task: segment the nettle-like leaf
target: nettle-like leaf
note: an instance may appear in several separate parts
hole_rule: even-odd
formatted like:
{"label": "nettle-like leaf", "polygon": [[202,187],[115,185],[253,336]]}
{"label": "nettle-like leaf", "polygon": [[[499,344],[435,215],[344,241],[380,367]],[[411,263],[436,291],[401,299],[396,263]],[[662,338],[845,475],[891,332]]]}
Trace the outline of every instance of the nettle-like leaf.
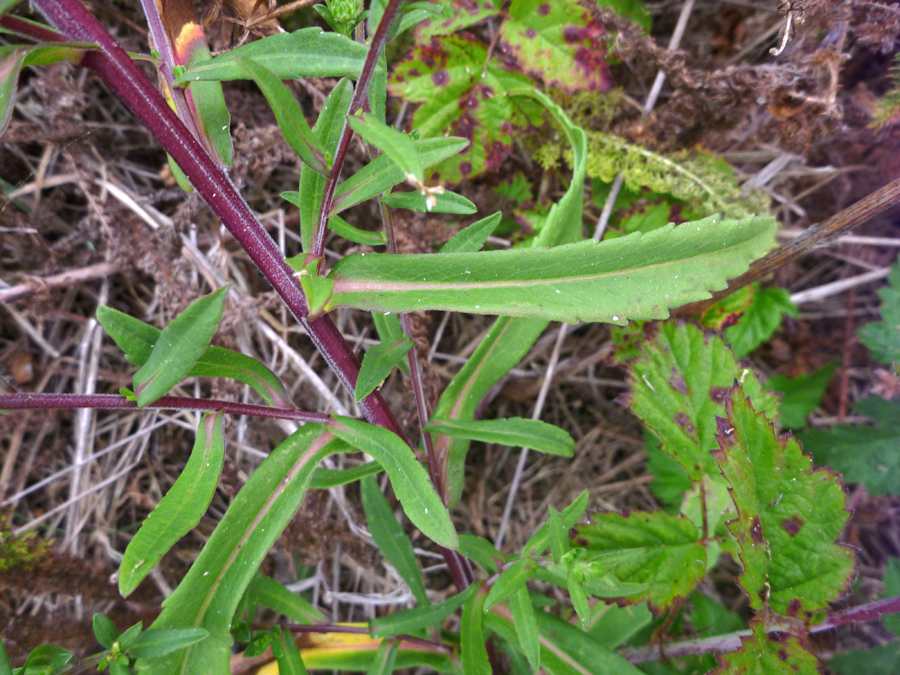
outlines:
{"label": "nettle-like leaf", "polygon": [[632,362],[629,375],[631,394],[625,399],[632,410],[658,438],[662,439],[661,450],[678,461],[693,481],[700,481],[704,474],[718,475],[718,469],[709,452],[717,447],[715,416],[725,414],[724,399],[727,389],[737,380],[741,382],[755,408],[773,419],[777,416],[778,396],[764,389],[751,369],[739,366],[730,350],[719,337],[704,334],[694,326],[663,323],[655,337],[644,344],[641,357]]}
{"label": "nettle-like leaf", "polygon": [[826,469],[812,470],[812,459],[803,453],[799,443],[790,436],[776,437],[774,426],[764,415],[757,413],[739,384],[724,393],[726,416],[716,418],[718,448],[711,453],[730,487],[730,494],[737,510],[737,518],[727,525],[737,541],[744,570],[738,581],[749,596],[751,607],[759,611],[768,606],[783,615],[797,616],[823,609],[849,589],[854,576],[855,558],[851,549],[834,543],[850,515],[844,508],[846,499],[839,477]]}
{"label": "nettle-like leaf", "polygon": [[816,656],[806,649],[797,637],[782,633],[776,638],[767,635],[763,621],[755,621],[752,626],[754,635],[742,639],[742,647],[734,652],[716,655],[720,666],[708,675],[820,675],[819,662]]}
{"label": "nettle-like leaf", "polygon": [[417,46],[395,68],[390,80],[389,92],[405,100],[424,103],[413,116],[412,125],[423,137],[452,135],[469,139],[470,145],[463,153],[444,162],[431,172],[430,180],[452,183],[498,168],[513,149],[513,133],[531,125],[539,125],[542,120],[539,107],[527,98],[506,96],[507,91],[522,88],[533,88],[533,81],[496,60],[489,60],[486,48],[472,36],[464,34],[440,39],[435,38],[428,44]]}
{"label": "nettle-like leaf", "polygon": [[677,600],[686,597],[705,575],[707,556],[706,546],[702,541],[702,532],[686,517],[659,512],[651,513],[634,512],[626,516],[612,513],[603,513],[592,516],[590,524],[576,526],[574,543],[585,548],[592,553],[634,553],[633,557],[618,564],[614,573],[620,580],[647,585],[647,590],[619,598],[620,603],[637,604],[647,601],[654,614],[658,615]]}
{"label": "nettle-like leaf", "polygon": [[900,263],[892,267],[888,277],[889,287],[878,290],[878,295],[883,302],[880,309],[882,320],[879,322],[871,322],[860,329],[858,333],[860,339],[869,349],[873,358],[888,365],[900,362]]}
{"label": "nettle-like leaf", "polygon": [[900,495],[900,411],[900,404],[876,397],[860,400],[854,407],[855,412],[870,419],[873,424],[847,425],[837,425],[828,430],[816,429],[804,433],[799,437],[804,446],[813,456],[818,465],[827,466],[842,473],[846,481],[852,483],[864,483],[869,492],[876,495]]}
{"label": "nettle-like leaf", "polygon": [[342,306],[381,312],[398,312],[436,309],[483,314],[495,314],[573,322],[581,320],[624,324],[628,319],[668,317],[668,309],[708,297],[710,291],[725,287],[727,279],[746,271],[749,261],[765,253],[774,238],[774,222],[770,219],[723,221],[712,217],[676,228],[670,226],[645,235],[637,234],[600,243],[590,240],[544,250],[531,248],[475,253],[394,256],[355,254],[343,258],[327,277],[333,282],[332,295],[322,307],[326,312]]}
{"label": "nettle-like leaf", "polygon": [[493,0],[449,0],[442,3],[441,12],[436,16],[424,22],[417,28],[416,33],[419,43],[435,36],[446,35],[471,27],[499,13],[501,2]]}
{"label": "nettle-like leaf", "polygon": [[541,79],[546,85],[560,88],[570,93],[580,89],[607,90],[610,83],[609,70],[607,62],[607,38],[604,28],[575,0],[513,0],[509,8],[509,15],[501,28],[501,42],[503,51],[514,58],[529,75]]}
{"label": "nettle-like leaf", "polygon": [[790,299],[790,295],[786,289],[778,288],[767,288],[754,293],[752,302],[735,325],[725,328],[724,339],[732,348],[737,358],[743,358],[772,336],[779,327],[784,316],[799,317],[799,310]]}

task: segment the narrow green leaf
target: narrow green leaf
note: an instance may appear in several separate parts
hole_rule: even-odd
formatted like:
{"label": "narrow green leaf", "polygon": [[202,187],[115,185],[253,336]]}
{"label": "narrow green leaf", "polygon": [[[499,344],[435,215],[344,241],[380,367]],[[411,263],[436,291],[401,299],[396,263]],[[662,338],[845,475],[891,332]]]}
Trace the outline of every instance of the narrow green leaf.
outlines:
{"label": "narrow green leaf", "polygon": [[437,191],[426,189],[424,193],[420,191],[394,192],[382,198],[382,203],[395,208],[403,208],[421,212],[458,214],[469,215],[477,212],[477,208],[474,203],[459,194],[441,189]]}
{"label": "narrow green leaf", "polygon": [[300,108],[293,95],[280,79],[265,67],[251,59],[238,57],[235,62],[247,72],[256,83],[267,99],[275,115],[277,123],[289,145],[306,164],[319,173],[327,174],[331,167],[331,159],[312,130],[308,125]]}
{"label": "narrow green leaf", "polygon": [[216,675],[227,671],[233,639],[230,629],[232,618],[245,590],[255,575],[261,562],[299,507],[316,464],[329,454],[350,451],[347,445],[332,436],[324,425],[314,423],[306,425],[282,442],[253,473],[236,497],[184,579],[164,603],[163,610],[153,627],[157,629],[199,627],[209,631],[209,637],[199,644],[169,655],[154,667],[163,672],[177,671],[194,675]]}
{"label": "narrow green leaf", "polygon": [[402,610],[386,616],[377,618],[369,622],[371,635],[375,638],[381,638],[405,634],[416,634],[422,630],[436,625],[452,614],[467,601],[472,597],[476,589],[476,585],[472,584],[464,591],[453,596],[447,600],[438,604],[418,606],[412,609]]}
{"label": "narrow green leaf", "polygon": [[379,149],[385,155],[403,172],[405,176],[421,184],[424,180],[422,163],[413,145],[413,141],[409,135],[397,130],[383,122],[370,112],[356,115],[350,115],[347,119],[350,126],[363,140]]}
{"label": "narrow green leaf", "polygon": [[406,339],[393,343],[381,343],[374,345],[367,350],[363,358],[354,392],[354,398],[357,404],[378,388],[390,374],[393,369],[415,345],[413,341]]}
{"label": "narrow green leaf", "polygon": [[380,489],[376,480],[372,476],[360,480],[362,503],[373,539],[381,552],[409,586],[419,605],[430,605],[426,590],[411,542],[397,520]]}
{"label": "narrow green leaf", "polygon": [[[406,174],[386,155],[381,155],[375,159],[338,186],[334,198],[334,202],[330,216],[334,216],[349,207],[379,195],[394,186],[406,180]],[[412,142],[420,163],[427,168],[459,152],[467,145],[467,140],[453,137],[419,139]]]}
{"label": "narrow green leaf", "polygon": [[[611,673],[618,675],[639,675],[641,671],[622,657],[592,638],[582,630],[544,611],[536,611],[535,614],[542,641],[553,652],[560,656],[567,655],[589,673],[597,675],[607,675]],[[547,655],[546,650],[542,655],[542,663],[546,664],[545,660]]]}
{"label": "narrow green leaf", "polygon": [[4,133],[10,122],[15,104],[15,96],[18,85],[18,78],[28,51],[27,47],[3,46],[0,50],[0,137]]}
{"label": "narrow green leaf", "polygon": [[[384,314],[375,312],[371,316],[379,337],[382,343],[395,343],[407,338],[400,324],[398,315],[394,314]],[[409,364],[405,361],[401,360],[397,365],[404,374],[409,375]]]}
{"label": "narrow green leaf", "polygon": [[488,238],[495,229],[502,219],[502,212],[497,212],[466,227],[445,243],[441,249],[442,253],[476,252],[481,250]]}
{"label": "narrow green leaf", "polygon": [[293,634],[289,632],[285,633],[280,626],[274,626],[272,630],[274,634],[270,646],[277,662],[279,675],[306,675],[307,671],[302,659],[301,654],[293,637]]}
{"label": "narrow green leaf", "polygon": [[560,428],[541,421],[522,418],[507,418],[492,420],[480,420],[466,421],[432,418],[431,423],[426,427],[426,431],[502,445],[526,447],[537,451],[559,456],[570,457],[574,455],[575,442],[567,432]]}
{"label": "narrow green leaf", "polygon": [[739,650],[718,655],[719,666],[708,675],[818,675],[822,672],[818,658],[803,645],[798,637],[782,633],[777,640],[771,638],[766,634],[765,625],[762,620],[752,621],[753,636],[742,639],[742,645]]}
{"label": "narrow green leaf", "polygon": [[6,649],[1,639],[0,641],[0,675],[12,675],[12,666]]}
{"label": "narrow green leaf", "polygon": [[504,570],[492,585],[484,601],[483,610],[488,611],[496,604],[505,600],[511,595],[526,586],[528,580],[534,576],[535,562],[529,558],[523,558],[511,564]]}
{"label": "narrow green leaf", "polygon": [[325,616],[305,599],[297,594],[292,592],[280,583],[273,579],[259,575],[253,578],[247,590],[255,602],[272,610],[300,624],[308,624],[326,620]]}
{"label": "narrow green leaf", "polygon": [[127,629],[120,635],[119,635],[117,639],[122,649],[128,649],[137,639],[141,635],[143,628],[142,622],[138,622]]}
{"label": "narrow green leaf", "polygon": [[502,554],[485,538],[467,533],[461,533],[459,536],[459,551],[461,555],[477,563],[487,572],[491,574],[496,573],[504,558]]}
{"label": "narrow green leaf", "polygon": [[133,386],[139,408],[148,405],[167,393],[170,389],[187,376],[197,361],[207,348],[222,316],[227,287],[223,287],[212,294],[194,302],[163,329],[146,362],[133,377]]}
{"label": "narrow green leaf", "polygon": [[[573,528],[581,518],[587,507],[589,500],[589,494],[588,490],[584,490],[570,505],[563,510],[561,514],[564,523],[567,530]],[[528,541],[523,549],[524,552],[532,556],[537,556],[542,555],[550,543],[549,523],[545,523],[532,536]]]}
{"label": "narrow green leaf", "polygon": [[383,428],[348,417],[336,416],[330,426],[334,434],[349,444],[370,455],[384,467],[404,511],[414,525],[435,542],[447,548],[455,549],[458,543],[457,535],[446,508],[431,484],[427,472],[415,459],[409,447],[395,434]]}
{"label": "narrow green leaf", "polygon": [[570,571],[567,577],[567,587],[573,607],[581,622],[582,628],[585,629],[590,625],[591,619],[591,610],[584,587],[583,581],[579,575],[574,571]]}
{"label": "narrow green leaf", "polygon": [[306,263],[296,275],[304,292],[309,310],[309,318],[314,319],[321,315],[324,307],[333,293],[333,281],[328,277],[319,275],[318,270],[322,258],[315,258]]}
{"label": "narrow green leaf", "polygon": [[362,69],[367,51],[367,46],[336,33],[323,31],[319,28],[306,28],[290,33],[281,33],[243,45],[189,69],[176,80],[176,85],[203,80],[232,80],[247,79],[247,72],[237,63],[240,58],[252,59],[269,70],[281,80],[305,77],[357,77]]}
{"label": "narrow green leaf", "polygon": [[726,417],[716,417],[718,448],[711,452],[730,487],[729,492],[737,510],[737,518],[728,523],[729,530],[736,538],[744,571],[738,580],[749,597],[751,606],[758,611],[769,605],[778,614],[796,616],[828,608],[829,603],[848,591],[854,575],[855,557],[851,549],[835,543],[850,515],[845,509],[846,498],[839,477],[826,469],[813,470],[810,457],[803,454],[799,444],[790,436],[776,437],[774,428],[764,415],[755,412],[746,394],[736,384],[725,392]]}
{"label": "narrow green leaf", "polygon": [[508,603],[518,637],[520,646],[534,672],[538,672],[540,668],[540,637],[534,609],[527,588],[524,584],[510,596]]}
{"label": "narrow green leaf", "polygon": [[388,675],[394,671],[397,653],[400,641],[382,641],[377,650],[371,666],[367,672],[367,675]]}
{"label": "narrow green leaf", "polygon": [[200,643],[207,638],[208,632],[202,628],[151,629],[138,635],[128,650],[130,656],[141,659],[145,658],[150,659],[162,657],[184,648]]}
{"label": "narrow green leaf", "polygon": [[553,560],[556,564],[560,564],[562,557],[570,550],[569,533],[569,528],[562,515],[550,504],[547,526],[551,551]]}
{"label": "narrow green leaf", "polygon": [[461,649],[460,659],[463,673],[467,675],[491,675],[492,671],[490,664],[486,647],[486,641],[483,628],[483,604],[485,596],[480,593],[480,581],[472,585],[478,589],[469,599],[464,606],[461,619],[460,643]]}
{"label": "narrow green leaf", "polygon": [[383,471],[383,469],[378,462],[368,462],[349,469],[334,470],[323,467],[317,468],[312,478],[310,485],[310,489],[328,489],[349,484]]}
{"label": "narrow green leaf", "polygon": [[[294,407],[286,390],[275,374],[253,358],[221,347],[208,347],[186,377],[226,377],[248,384],[270,405],[285,408]],[[149,357],[153,346],[159,339],[160,330],[133,317],[108,307],[97,307],[97,319],[124,354],[127,361],[142,367]]]}
{"label": "narrow green leaf", "polygon": [[[332,216],[328,221],[328,228],[337,235],[351,242],[367,246],[381,246],[386,245],[386,238],[383,232],[374,232],[358,228],[351,225],[345,220],[339,216]],[[286,193],[282,193],[283,198]]]}
{"label": "narrow green leaf", "polygon": [[120,565],[118,585],[120,593],[127,597],[153,568],[167,551],[198,522],[209,506],[217,485],[224,458],[224,439],[222,425],[222,412],[206,413],[201,420],[192,453],[184,469],[170,489],[144,522],[138,532],[128,545]]}
{"label": "narrow green leaf", "polygon": [[114,622],[103,614],[98,613],[94,613],[92,619],[92,623],[94,635],[98,643],[106,649],[110,649],[117,640],[119,636],[119,632]]}
{"label": "narrow green leaf", "polygon": [[676,227],[668,226],[645,235],[638,233],[600,243],[590,240],[549,249],[520,249],[474,253],[423,255],[349,255],[338,262],[329,276],[334,279],[334,292],[326,310],[344,306],[384,312],[397,312],[436,309],[483,314],[499,314],[572,322],[583,320],[623,324],[635,318],[667,318],[670,308],[709,297],[710,291],[724,288],[728,279],[745,271],[750,261],[766,252],[773,240],[775,229],[772,219],[753,218],[740,221],[721,221],[714,217]]}

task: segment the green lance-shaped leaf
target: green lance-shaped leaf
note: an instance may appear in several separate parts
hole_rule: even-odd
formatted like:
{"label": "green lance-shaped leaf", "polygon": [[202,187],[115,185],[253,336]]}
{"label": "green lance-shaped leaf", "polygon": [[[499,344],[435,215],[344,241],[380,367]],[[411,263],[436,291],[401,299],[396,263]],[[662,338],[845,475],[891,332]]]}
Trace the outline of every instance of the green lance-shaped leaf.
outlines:
{"label": "green lance-shaped leaf", "polygon": [[95,637],[98,643],[106,649],[110,649],[119,637],[119,633],[118,629],[113,621],[104,615],[99,613],[94,613],[92,619],[92,626]]}
{"label": "green lance-shaped leaf", "polygon": [[120,566],[118,582],[120,593],[127,597],[153,568],[167,551],[183,536],[198,523],[210,504],[217,485],[223,462],[225,446],[222,425],[222,412],[205,414],[201,420],[191,455],[184,469],[167,493],[147,518],[126,549]]}
{"label": "green lance-shaped leaf", "polygon": [[462,532],[459,536],[459,546],[458,550],[460,554],[479,565],[486,571],[491,574],[496,573],[504,559],[504,557],[486,538]]}
{"label": "green lance-shaped leaf", "polygon": [[254,602],[270,609],[300,624],[307,624],[327,620],[323,614],[301,596],[289,590],[285,586],[273,579],[259,575],[254,577],[248,587],[247,592]]}
{"label": "green lance-shaped leaf", "polygon": [[238,58],[236,61],[258,85],[268,101],[275,115],[277,123],[289,145],[306,164],[319,173],[327,174],[331,167],[332,159],[307,123],[299,106],[290,91],[277,76],[260,64],[248,58]]}
{"label": "green lance-shaped leaf", "polygon": [[[880,362],[890,366],[900,362],[900,264],[896,264],[891,268],[888,278],[889,286],[878,291],[878,295],[882,302],[880,309],[882,321],[868,323],[860,329],[858,334],[860,339],[870,350],[872,357]],[[900,74],[900,67],[895,70]]]}
{"label": "green lance-shaped leaf", "polygon": [[356,115],[350,115],[347,119],[350,126],[363,140],[377,148],[400,168],[408,179],[421,184],[424,180],[422,163],[413,145],[413,139],[407,134],[397,130],[383,122],[370,112]]}
{"label": "green lance-shaped leaf", "polygon": [[[379,195],[394,186],[406,180],[406,174],[386,155],[381,155],[339,185],[335,193],[331,217],[350,207]],[[413,141],[412,144],[421,164],[425,167],[429,167],[461,151],[466,145],[466,139],[451,137],[444,138],[426,138]]]}
{"label": "green lance-shaped leaf", "polygon": [[396,612],[390,615],[374,619],[368,623],[373,638],[380,638],[404,634],[413,634],[438,624],[453,613],[473,596],[478,588],[474,583],[465,590],[438,604],[419,606],[415,608]]}
{"label": "green lance-shaped leaf", "polygon": [[617,598],[620,604],[639,604],[646,601],[656,616],[679,599],[687,597],[693,589],[705,576],[707,556],[706,546],[702,541],[702,532],[687,517],[660,512],[648,513],[633,512],[626,516],[612,513],[595,514],[590,524],[576,526],[575,543],[591,553],[615,554],[630,553],[629,557],[618,562],[615,568],[615,576],[622,581],[647,585],[645,591]]}
{"label": "green lance-shaped leaf", "polygon": [[667,318],[669,309],[709,297],[711,292],[725,287],[728,279],[745,271],[750,261],[766,252],[773,240],[775,228],[773,220],[752,218],[740,221],[721,221],[713,217],[675,228],[671,225],[643,236],[639,233],[600,243],[590,240],[546,250],[522,249],[476,253],[395,256],[358,254],[345,257],[333,269],[334,291],[325,311],[345,306],[383,312],[404,312],[422,310],[443,310],[528,317],[568,322],[599,321],[624,325],[629,319]]}
{"label": "green lance-shaped leaf", "polygon": [[255,575],[261,562],[299,507],[317,463],[330,454],[349,451],[349,447],[330,433],[324,425],[314,423],[306,425],[289,437],[270,453],[242,488],[189,571],[177,588],[163,603],[163,610],[152,628],[205,628],[210,636],[198,645],[176,652],[153,664],[155,672],[165,673],[176,672],[194,675],[216,675],[227,672],[233,638],[230,630],[232,618],[245,590]]}
{"label": "green lance-shaped leaf", "polygon": [[850,514],[844,509],[846,498],[838,476],[827,469],[812,470],[812,461],[791,436],[776,437],[774,428],[764,415],[755,412],[750,401],[738,384],[725,391],[726,417],[716,417],[718,448],[711,452],[730,487],[730,494],[737,510],[737,518],[728,523],[729,530],[736,538],[744,571],[738,581],[749,596],[751,606],[759,612],[767,605],[780,614],[797,616],[823,609],[846,592],[853,580],[855,563],[853,550],[835,543]]}
{"label": "green lance-shaped leaf", "polygon": [[277,34],[243,45],[189,69],[176,80],[176,84],[184,84],[196,81],[217,80],[222,81],[248,79],[248,73],[238,64],[238,59],[245,58],[252,59],[275,74],[280,79],[295,79],[303,77],[357,77],[361,71],[366,57],[367,47],[339,34],[323,31],[319,28],[305,28],[294,32]]}
{"label": "green lance-shaped leaf", "polygon": [[197,644],[205,640],[209,632],[202,628],[186,628],[176,629],[151,629],[138,634],[128,647],[128,655],[136,659],[153,659],[165,656],[174,652]]}
{"label": "green lance-shaped leaf", "polygon": [[371,665],[366,675],[389,675],[394,672],[395,668],[396,658],[400,643],[399,641],[382,641],[377,650]]}
{"label": "green lance-shaped leaf", "polygon": [[486,647],[486,641],[483,626],[483,605],[485,597],[480,591],[481,582],[477,582],[472,585],[478,588],[469,599],[464,606],[461,619],[460,642],[461,651],[460,658],[463,673],[467,675],[491,675],[492,671],[490,664]]}
{"label": "green lance-shaped leaf", "polygon": [[425,430],[454,437],[512,446],[527,447],[537,451],[559,456],[570,457],[574,456],[575,442],[567,432],[560,428],[542,421],[520,418],[508,418],[493,420],[478,420],[468,421],[434,418]]}
{"label": "green lance-shaped leaf", "polygon": [[507,604],[511,613],[518,637],[520,646],[534,672],[538,672],[540,668],[540,637],[534,608],[526,585],[522,585],[510,596]]}
{"label": "green lance-shaped leaf", "polygon": [[497,212],[466,227],[455,235],[442,246],[441,253],[479,252],[502,219],[502,212]]}
{"label": "green lance-shaped leaf", "polygon": [[363,358],[354,392],[354,398],[357,403],[362,400],[382,384],[400,360],[414,347],[415,343],[407,339],[403,339],[392,344],[388,343],[381,343],[374,345],[367,350]]}
{"label": "green lance-shaped leaf", "polygon": [[283,631],[281,626],[272,627],[273,637],[270,646],[272,652],[276,659],[279,675],[307,675],[307,670],[305,666],[299,649],[292,633]]}
{"label": "green lance-shaped leaf", "polygon": [[561,560],[570,550],[569,533],[569,527],[562,515],[551,504],[548,508],[548,516],[547,529],[552,557],[554,563],[559,564]]}
{"label": "green lance-shaped leaf", "polygon": [[172,387],[185,378],[208,347],[222,316],[227,287],[223,287],[214,293],[194,302],[163,329],[147,360],[134,376],[133,385],[139,408],[148,405],[167,393]]}
{"label": "green lance-shaped leaf", "polygon": [[[584,490],[572,503],[561,512],[561,515],[567,531],[575,526],[583,515],[587,507],[589,500],[589,494],[588,490]],[[523,549],[524,552],[532,556],[541,556],[550,544],[550,525],[549,521],[540,527],[530,538]]]}
{"label": "green lance-shaped leaf", "polygon": [[535,564],[533,560],[527,557],[511,563],[500,575],[492,585],[484,601],[483,610],[488,611],[494,606],[526,586],[528,580],[534,576]]}
{"label": "green lance-shaped leaf", "polygon": [[[328,228],[337,235],[342,238],[357,244],[368,246],[381,246],[386,245],[386,237],[384,233],[379,231],[375,232],[361,229],[351,225],[345,220],[339,216],[332,216],[327,223]],[[287,193],[282,193],[282,197],[292,201],[286,197]]]}
{"label": "green lance-shaped leaf", "polygon": [[362,502],[372,536],[379,550],[396,570],[409,586],[419,605],[429,605],[430,603],[410,539],[403,530],[374,478],[368,477],[360,481]]}
{"label": "green lance-shaped leaf", "polygon": [[458,214],[463,215],[469,215],[477,212],[477,207],[468,199],[456,193],[442,189],[424,188],[424,191],[393,192],[382,198],[382,203],[395,208],[403,208],[421,212]]}
{"label": "green lance-shaped leaf", "polygon": [[741,638],[742,645],[738,651],[717,655],[719,666],[708,675],[818,675],[822,672],[818,658],[811,652],[806,649],[797,637],[782,633],[776,638],[767,636],[764,621],[757,620],[750,623],[753,631],[752,636]]}
{"label": "green lance-shaped leaf", "polygon": [[[353,89],[350,79],[342,79],[331,91],[315,124],[314,131],[322,148],[331,156],[336,152],[348,111],[352,101]],[[301,225],[301,243],[304,252],[309,252],[315,239],[320,217],[325,186],[327,181],[326,177],[306,165],[302,165],[299,184],[298,201],[292,201],[299,209]]]}
{"label": "green lance-shaped leaf", "polygon": [[[234,379],[250,386],[271,406],[287,408],[293,407],[289,395],[278,377],[261,363],[250,357],[225,348],[212,346],[206,349],[185,377],[222,377]],[[109,307],[102,306],[97,309],[97,319],[124,354],[125,359],[137,366],[143,366],[149,358],[154,345],[159,341],[161,330],[144,322]]]}
{"label": "green lance-shaped leaf", "polygon": [[332,433],[354,447],[370,455],[382,465],[403,508],[412,523],[436,543],[447,548],[455,549],[458,543],[457,535],[446,508],[431,484],[426,471],[415,459],[411,449],[395,434],[385,429],[348,417],[336,416],[330,425]]}
{"label": "green lance-shaped leaf", "polygon": [[29,48],[12,46],[2,46],[0,50],[0,137],[4,133],[12,117],[19,75]]}
{"label": "green lance-shaped leaf", "polygon": [[383,469],[379,463],[374,461],[362,464],[358,466],[347,469],[334,470],[323,467],[319,467],[314,474],[310,486],[311,489],[327,489],[344,485],[361,480],[361,479],[383,471]]}
{"label": "green lance-shaped leaf", "polygon": [[724,393],[736,379],[741,381],[756,409],[763,411],[772,419],[777,418],[778,396],[765,390],[752,371],[739,365],[731,351],[720,338],[704,334],[694,326],[665,323],[660,325],[658,334],[641,346],[641,357],[632,362],[629,377],[631,392],[627,398],[627,404],[661,442],[660,449],[679,463],[692,481],[700,481],[704,475],[718,476],[718,470],[710,453],[716,446],[715,415],[724,415]]}

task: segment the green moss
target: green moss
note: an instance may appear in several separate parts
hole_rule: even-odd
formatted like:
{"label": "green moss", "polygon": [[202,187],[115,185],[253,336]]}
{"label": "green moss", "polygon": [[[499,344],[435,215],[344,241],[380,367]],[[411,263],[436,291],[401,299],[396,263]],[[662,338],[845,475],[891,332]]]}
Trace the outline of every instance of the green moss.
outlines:
{"label": "green moss", "polygon": [[36,534],[32,532],[17,536],[13,532],[8,515],[0,516],[0,572],[18,568],[30,569],[45,555],[49,547],[49,542],[38,540]]}

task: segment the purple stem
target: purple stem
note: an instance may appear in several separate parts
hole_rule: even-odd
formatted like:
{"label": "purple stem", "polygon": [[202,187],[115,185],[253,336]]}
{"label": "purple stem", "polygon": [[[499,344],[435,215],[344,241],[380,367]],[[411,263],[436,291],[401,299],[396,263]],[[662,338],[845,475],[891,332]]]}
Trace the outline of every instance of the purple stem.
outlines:
{"label": "purple stem", "polygon": [[[145,408],[150,409],[170,409],[208,411],[217,411],[222,410],[230,414],[292,420],[303,423],[312,422],[329,423],[332,417],[327,414],[212,399],[197,399],[188,397],[164,396]],[[23,394],[0,395],[0,410],[49,409],[137,409],[137,404],[120,395],[112,394],[86,395],[64,394],[22,393]]]}

